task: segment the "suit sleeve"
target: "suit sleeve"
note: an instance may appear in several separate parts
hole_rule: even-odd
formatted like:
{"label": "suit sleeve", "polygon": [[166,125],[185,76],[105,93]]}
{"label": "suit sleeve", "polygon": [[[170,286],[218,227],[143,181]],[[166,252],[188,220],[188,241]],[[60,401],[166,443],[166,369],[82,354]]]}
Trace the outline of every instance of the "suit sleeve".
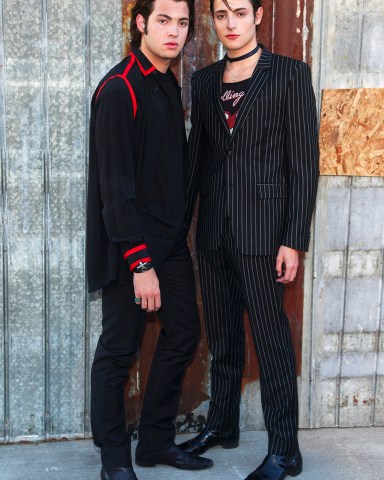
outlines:
{"label": "suit sleeve", "polygon": [[312,86],[310,70],[307,64],[298,62],[288,89],[285,116],[286,147],[288,163],[287,167],[289,190],[289,201],[285,227],[282,244],[297,250],[307,251],[310,239],[310,226],[317,190],[319,163],[318,132],[315,99]]}
{"label": "suit sleeve", "polygon": [[128,90],[123,82],[120,89],[117,83],[122,81],[114,78],[96,102],[95,123],[95,134],[102,205],[102,216],[109,240],[120,245],[122,255],[128,262],[132,270],[140,260],[151,260],[144,241],[144,233],[135,204],[136,196],[134,150],[135,140],[135,126],[132,101]]}
{"label": "suit sleeve", "polygon": [[198,190],[199,178],[205,144],[205,135],[200,113],[200,108],[197,87],[196,73],[193,73],[191,81],[191,94],[192,98],[191,115],[191,128],[188,140],[188,162],[187,169],[188,173],[187,178],[187,196],[186,219],[187,231],[189,231],[196,201]]}

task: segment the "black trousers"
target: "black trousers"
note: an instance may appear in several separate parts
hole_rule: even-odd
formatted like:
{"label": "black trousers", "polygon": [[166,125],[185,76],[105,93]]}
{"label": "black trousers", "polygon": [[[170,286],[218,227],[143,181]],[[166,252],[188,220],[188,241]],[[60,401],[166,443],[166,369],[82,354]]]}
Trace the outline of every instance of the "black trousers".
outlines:
{"label": "black trousers", "polygon": [[273,454],[282,455],[290,454],[297,446],[298,414],[297,382],[295,368],[295,358],[288,319],[283,308],[283,285],[276,282],[275,262],[276,258],[272,256],[251,256],[243,255],[238,251],[227,223],[218,251],[198,250],[198,257],[208,345],[212,355],[211,370],[211,398],[207,420],[207,427],[224,433],[238,427],[240,407],[242,374],[244,366],[244,328],[243,317],[245,306],[248,311],[252,333],[260,368],[260,380],[261,398],[265,424],[269,437],[268,451]]}
{"label": "black trousers", "polygon": [[[153,359],[144,398],[139,429],[139,448],[144,451],[161,449],[173,444],[175,433],[175,418],[177,413],[183,378],[187,367],[194,353],[200,334],[200,326],[196,301],[194,277],[190,254],[185,239],[177,245],[156,271],[159,279],[162,305],[158,313],[162,326]],[[114,284],[104,288],[102,294],[102,332],[96,350],[92,367],[91,416],[94,443],[101,448],[102,465],[107,468],[126,467],[131,466],[130,440],[126,432],[124,385],[131,365],[137,354],[145,326],[145,314],[134,302],[134,293],[132,281],[124,285]]]}

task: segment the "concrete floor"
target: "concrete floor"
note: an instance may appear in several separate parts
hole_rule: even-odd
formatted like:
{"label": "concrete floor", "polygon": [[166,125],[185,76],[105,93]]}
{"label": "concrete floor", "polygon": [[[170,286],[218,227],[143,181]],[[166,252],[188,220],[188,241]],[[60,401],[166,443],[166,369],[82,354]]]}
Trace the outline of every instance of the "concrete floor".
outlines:
{"label": "concrete floor", "polygon": [[[303,474],[294,478],[298,480],[384,480],[384,427],[364,428],[301,430],[299,436],[304,462]],[[90,440],[56,442],[16,445],[0,445],[0,480],[99,480],[99,455]],[[214,466],[210,469],[198,472],[187,472],[164,466],[158,466],[154,468],[134,468],[139,480],[212,480],[243,479],[260,464],[265,454],[267,438],[265,431],[242,432],[239,449],[227,450],[217,447],[207,452],[206,455],[214,460]],[[189,439],[191,435],[177,436],[177,443]],[[133,450],[137,443],[133,442]]]}

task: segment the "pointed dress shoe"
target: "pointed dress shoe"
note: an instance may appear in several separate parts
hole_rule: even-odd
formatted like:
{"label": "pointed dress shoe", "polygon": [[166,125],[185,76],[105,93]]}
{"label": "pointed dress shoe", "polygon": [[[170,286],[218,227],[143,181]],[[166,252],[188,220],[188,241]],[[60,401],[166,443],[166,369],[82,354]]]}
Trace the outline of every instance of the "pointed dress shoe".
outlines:
{"label": "pointed dress shoe", "polygon": [[219,432],[211,430],[205,428],[201,433],[192,439],[185,442],[179,445],[185,452],[194,454],[199,455],[205,452],[209,449],[216,446],[221,446],[225,449],[230,449],[238,447],[239,443],[239,430],[238,428],[224,435],[220,435]]}
{"label": "pointed dress shoe", "polygon": [[294,477],[301,473],[303,464],[301,454],[299,450],[287,457],[269,454],[267,455],[261,465],[244,480],[283,480],[288,475]]}
{"label": "pointed dress shoe", "polygon": [[137,465],[143,467],[153,467],[158,464],[167,465],[184,470],[198,470],[207,468],[213,466],[213,461],[209,459],[188,453],[187,453],[177,445],[173,445],[168,448],[156,451],[151,451],[145,452],[136,449],[136,456],[135,460]]}
{"label": "pointed dress shoe", "polygon": [[102,468],[101,471],[100,476],[101,480],[138,480],[136,475],[132,467],[128,468],[117,468],[109,470]]}

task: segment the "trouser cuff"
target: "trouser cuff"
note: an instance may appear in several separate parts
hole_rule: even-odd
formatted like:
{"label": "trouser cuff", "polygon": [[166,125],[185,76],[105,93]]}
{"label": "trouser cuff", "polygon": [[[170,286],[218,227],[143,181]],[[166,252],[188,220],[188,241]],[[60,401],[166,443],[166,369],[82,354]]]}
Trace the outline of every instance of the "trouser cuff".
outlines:
{"label": "trouser cuff", "polygon": [[169,447],[174,444],[175,436],[175,430],[170,431],[163,429],[151,427],[147,427],[139,426],[139,440],[137,448],[141,451],[155,451],[165,449]]}
{"label": "trouser cuff", "polygon": [[112,447],[101,447],[101,458],[102,466],[107,469],[122,468],[128,468],[132,467],[131,452],[131,447],[130,442],[123,445]]}

